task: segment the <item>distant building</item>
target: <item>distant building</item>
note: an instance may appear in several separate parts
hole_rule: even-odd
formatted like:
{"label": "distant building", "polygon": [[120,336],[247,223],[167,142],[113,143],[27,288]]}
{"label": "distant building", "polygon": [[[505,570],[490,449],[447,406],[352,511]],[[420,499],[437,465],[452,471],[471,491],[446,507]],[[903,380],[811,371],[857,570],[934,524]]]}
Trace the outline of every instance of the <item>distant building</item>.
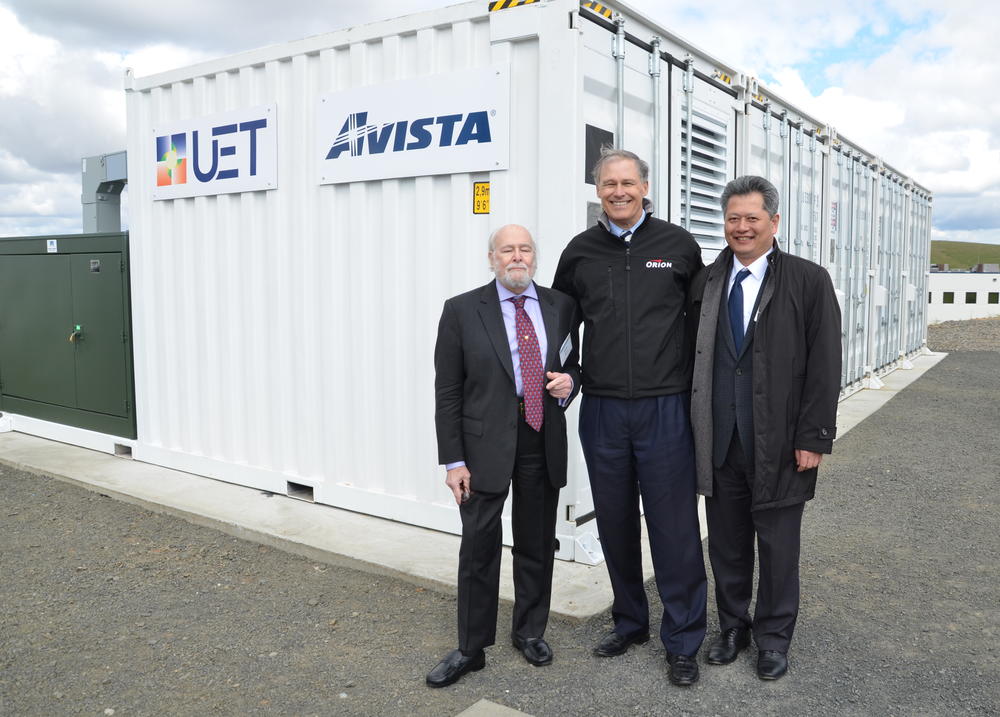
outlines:
{"label": "distant building", "polygon": [[981,264],[977,267],[987,267],[987,270],[975,269],[970,272],[955,272],[931,271],[928,283],[928,323],[932,324],[946,321],[993,317],[1000,317],[1000,267],[996,264]]}
{"label": "distant building", "polygon": [[983,263],[979,263],[971,268],[971,272],[978,273],[1000,273],[1000,264],[992,263],[985,264]]}

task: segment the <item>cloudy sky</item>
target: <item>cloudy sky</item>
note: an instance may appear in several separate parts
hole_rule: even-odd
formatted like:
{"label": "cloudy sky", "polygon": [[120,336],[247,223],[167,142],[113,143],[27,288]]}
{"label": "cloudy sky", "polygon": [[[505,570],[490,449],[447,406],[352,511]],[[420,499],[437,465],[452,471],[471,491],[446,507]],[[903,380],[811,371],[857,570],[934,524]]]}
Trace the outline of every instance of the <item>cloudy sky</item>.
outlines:
{"label": "cloudy sky", "polygon": [[[631,0],[631,5],[688,40],[762,80],[778,94],[836,127],[843,134],[934,191],[934,238],[1000,244],[1000,96],[994,84],[1000,73],[1000,52],[996,52],[1000,5],[966,0],[842,0],[831,7],[792,0],[748,4],[743,0]],[[343,27],[451,4],[455,0],[283,0],[175,0],[168,5],[132,0],[0,0],[0,237],[80,231],[80,157],[125,149],[124,67],[132,67],[139,77],[232,53],[309,36]]]}

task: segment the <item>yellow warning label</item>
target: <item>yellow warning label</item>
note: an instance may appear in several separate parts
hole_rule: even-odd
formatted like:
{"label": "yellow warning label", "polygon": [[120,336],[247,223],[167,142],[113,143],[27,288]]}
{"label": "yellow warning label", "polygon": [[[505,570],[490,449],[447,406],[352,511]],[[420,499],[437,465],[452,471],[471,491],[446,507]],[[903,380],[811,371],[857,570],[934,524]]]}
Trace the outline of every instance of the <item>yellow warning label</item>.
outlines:
{"label": "yellow warning label", "polygon": [[610,19],[612,16],[612,12],[610,8],[598,2],[584,0],[581,4],[582,7],[590,10],[606,18]]}
{"label": "yellow warning label", "polygon": [[515,7],[523,5],[533,4],[539,1],[537,0],[491,0],[488,4],[488,10],[491,12]]}
{"label": "yellow warning label", "polygon": [[475,182],[473,196],[473,214],[490,214],[490,182]]}

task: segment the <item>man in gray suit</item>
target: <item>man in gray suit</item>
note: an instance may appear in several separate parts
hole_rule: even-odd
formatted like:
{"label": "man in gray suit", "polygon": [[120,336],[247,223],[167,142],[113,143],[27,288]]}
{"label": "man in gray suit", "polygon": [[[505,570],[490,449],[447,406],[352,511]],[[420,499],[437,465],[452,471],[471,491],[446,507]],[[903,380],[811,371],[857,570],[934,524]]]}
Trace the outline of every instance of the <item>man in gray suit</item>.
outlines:
{"label": "man in gray suit", "polygon": [[575,303],[562,293],[535,285],[536,251],[531,235],[523,226],[507,225],[496,231],[489,241],[488,259],[496,278],[484,286],[447,300],[442,313],[435,351],[436,424],[439,460],[447,469],[446,482],[461,509],[462,529],[458,576],[458,645],[426,676],[427,685],[440,688],[485,665],[484,648],[495,642],[502,537],[501,514],[509,488],[513,486],[512,534],[515,599],[511,640],[529,663],[539,666],[551,663],[554,654],[543,637],[549,610],[554,553],[554,533],[559,489],[566,484],[567,444],[564,411],[580,384],[576,350],[570,339]]}
{"label": "man in gray suit", "polygon": [[[832,452],[841,374],[841,314],[830,276],[822,266],[781,251],[775,238],[779,224],[777,189],[763,177],[747,176],[730,181],[721,197],[728,248],[693,282],[691,315],[699,321],[692,391],[692,415],[699,492],[706,496],[709,548],[721,633],[709,649],[707,662],[718,665],[731,663],[748,644],[751,632],[758,648],[757,675],[764,680],[779,679],[787,670],[787,653],[798,613],[800,529],[804,503],[814,496],[818,467],[824,454]],[[755,613],[750,617],[755,534],[760,562]]]}

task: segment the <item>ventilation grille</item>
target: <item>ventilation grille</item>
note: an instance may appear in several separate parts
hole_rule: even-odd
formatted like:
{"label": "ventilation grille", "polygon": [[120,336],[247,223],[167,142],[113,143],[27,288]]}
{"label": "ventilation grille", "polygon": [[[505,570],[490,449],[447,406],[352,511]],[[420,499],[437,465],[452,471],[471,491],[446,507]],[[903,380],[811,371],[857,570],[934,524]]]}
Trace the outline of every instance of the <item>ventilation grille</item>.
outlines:
{"label": "ventilation grille", "polygon": [[702,247],[721,249],[725,246],[723,214],[720,208],[719,201],[728,179],[728,128],[726,123],[700,112],[696,108],[692,113],[693,137],[691,148],[691,188],[689,197],[686,190],[688,173],[687,158],[687,145],[689,137],[685,107],[681,120],[681,140],[683,148],[681,154],[681,214],[683,226],[687,226],[688,214],[690,209],[690,232]]}

